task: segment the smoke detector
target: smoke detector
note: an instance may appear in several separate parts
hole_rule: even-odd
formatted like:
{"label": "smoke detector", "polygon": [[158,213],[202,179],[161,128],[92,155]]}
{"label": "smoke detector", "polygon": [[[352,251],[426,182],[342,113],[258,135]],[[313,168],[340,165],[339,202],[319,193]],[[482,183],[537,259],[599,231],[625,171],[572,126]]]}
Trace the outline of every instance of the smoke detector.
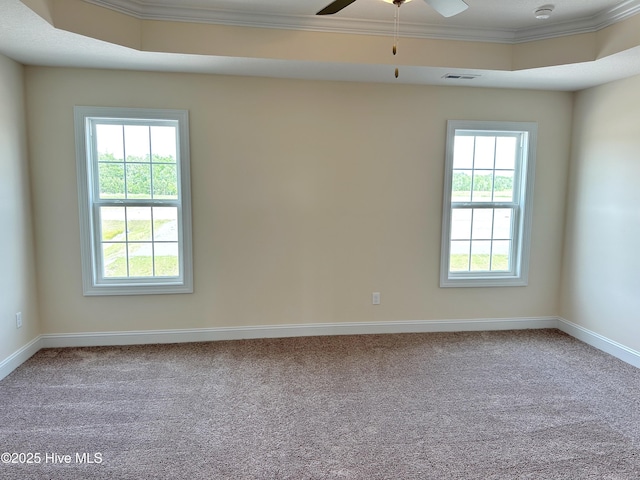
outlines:
{"label": "smoke detector", "polygon": [[538,19],[544,20],[550,18],[551,15],[555,7],[553,6],[555,5],[544,5],[538,8],[534,11],[535,18]]}

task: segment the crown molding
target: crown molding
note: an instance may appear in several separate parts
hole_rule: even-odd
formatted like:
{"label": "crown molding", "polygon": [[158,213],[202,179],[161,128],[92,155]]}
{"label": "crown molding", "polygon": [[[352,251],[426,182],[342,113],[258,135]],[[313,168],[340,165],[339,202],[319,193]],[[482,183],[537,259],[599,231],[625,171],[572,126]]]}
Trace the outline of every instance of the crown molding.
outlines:
{"label": "crown molding", "polygon": [[[391,22],[351,19],[310,15],[285,15],[265,13],[252,13],[202,7],[186,6],[160,5],[142,0],[84,0],[85,2],[126,14],[142,20],[156,20],[214,24],[247,27],[353,34],[376,35],[388,35],[392,33],[393,26]],[[513,44],[577,34],[594,32],[629,18],[640,12],[640,0],[628,0],[621,4],[592,16],[580,18],[572,21],[520,29],[488,29],[453,26],[444,26],[403,22],[401,36],[405,37],[470,41]]]}
{"label": "crown molding", "polygon": [[592,16],[578,19],[568,22],[557,23],[539,27],[519,29],[516,33],[515,43],[520,43],[577,34],[595,32],[624,20],[640,13],[640,0],[627,0],[627,1],[610,9],[601,12]]}

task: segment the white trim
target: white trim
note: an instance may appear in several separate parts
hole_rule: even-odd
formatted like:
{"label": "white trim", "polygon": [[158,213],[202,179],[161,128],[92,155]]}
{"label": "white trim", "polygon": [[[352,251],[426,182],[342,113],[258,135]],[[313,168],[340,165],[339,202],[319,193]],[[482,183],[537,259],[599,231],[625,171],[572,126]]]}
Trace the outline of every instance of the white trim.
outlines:
{"label": "white trim", "polygon": [[59,348],[70,347],[176,343],[250,339],[337,335],[409,333],[480,331],[514,330],[523,329],[558,329],[575,338],[640,369],[640,352],[634,350],[562,318],[551,317],[532,317],[505,319],[478,319],[411,321],[334,323],[209,328],[197,329],[132,331],[43,334],[33,340],[10,356],[0,362],[0,380],[8,375],[42,348]]}
{"label": "white trim", "polygon": [[[443,208],[441,238],[440,287],[446,288],[459,287],[513,287],[528,285],[528,279],[536,156],[537,136],[537,122],[513,122],[448,120],[447,125],[443,199]],[[511,271],[505,272],[492,271],[488,272],[450,272],[450,263],[452,204],[463,205],[467,208],[502,207],[498,202],[452,202],[452,183],[454,168],[454,143],[458,131],[465,131],[474,137],[489,134],[498,136],[502,133],[511,136],[516,133],[521,140],[516,157],[513,185],[513,201],[504,204],[513,209],[512,224]]]}
{"label": "white trim", "polygon": [[[328,16],[275,14],[263,12],[245,12],[203,7],[154,4],[150,1],[132,0],[84,0],[89,3],[123,13],[142,20],[158,20],[216,24],[237,26],[354,34],[387,35],[392,32],[392,22],[352,19]],[[483,29],[452,25],[432,25],[403,23],[403,36],[415,38],[432,38],[513,44],[577,34],[595,32],[631,17],[640,11],[640,0],[629,0],[612,8],[588,17],[578,18],[570,21],[515,30],[511,29]]]}
{"label": "white trim", "polygon": [[571,336],[581,341],[617,358],[640,369],[640,352],[625,346],[606,337],[560,317],[559,316],[557,328]]}
{"label": "white trim", "polygon": [[569,35],[597,32],[607,27],[623,21],[639,13],[640,13],[640,0],[627,0],[627,1],[589,17],[580,18],[564,22],[540,26],[521,29],[516,32],[514,43],[521,43],[559,37]]}
{"label": "white trim", "polygon": [[[115,295],[170,294],[193,293],[193,269],[190,165],[189,130],[189,110],[78,106],[74,106],[74,114],[77,178],[81,243],[81,259],[83,290],[84,296]],[[168,120],[177,123],[178,176],[180,185],[179,200],[169,203],[178,208],[178,240],[180,260],[180,275],[176,278],[155,277],[147,279],[105,279],[101,273],[99,243],[95,237],[99,229],[93,208],[98,202],[94,197],[97,188],[96,159],[91,157],[94,153],[90,138],[92,130],[91,123],[97,119],[113,119],[133,121],[141,120],[145,123]],[[148,204],[153,205],[156,201],[152,200]]]}
{"label": "white trim", "polygon": [[557,317],[533,317],[531,318],[497,319],[451,320],[367,322],[277,325],[262,326],[228,327],[175,330],[157,330],[114,332],[94,332],[63,334],[48,334],[42,335],[43,348],[145,344],[198,342],[247,339],[342,335],[440,332],[479,331],[526,329],[557,328]]}
{"label": "white trim", "polygon": [[39,336],[34,339],[5,359],[0,362],[0,381],[7,376],[42,348],[41,340],[43,339]]}

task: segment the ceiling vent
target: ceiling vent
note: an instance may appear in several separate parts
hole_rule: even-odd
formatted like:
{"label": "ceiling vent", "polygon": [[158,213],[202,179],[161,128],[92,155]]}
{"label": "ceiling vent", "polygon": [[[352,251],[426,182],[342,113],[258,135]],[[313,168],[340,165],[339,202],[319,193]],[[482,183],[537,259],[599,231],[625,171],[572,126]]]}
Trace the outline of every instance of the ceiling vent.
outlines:
{"label": "ceiling vent", "polygon": [[478,74],[467,74],[469,73],[455,74],[450,73],[445,75],[441,78],[455,80],[472,80],[479,77],[481,76]]}

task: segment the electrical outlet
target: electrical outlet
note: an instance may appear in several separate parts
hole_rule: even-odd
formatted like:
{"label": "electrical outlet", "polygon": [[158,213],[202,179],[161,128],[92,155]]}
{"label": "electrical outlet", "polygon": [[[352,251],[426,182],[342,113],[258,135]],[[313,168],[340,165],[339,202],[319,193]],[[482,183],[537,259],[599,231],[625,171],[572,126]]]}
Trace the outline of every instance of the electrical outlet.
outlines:
{"label": "electrical outlet", "polygon": [[16,328],[18,329],[22,327],[23,322],[22,318],[22,314],[21,312],[17,312],[16,315]]}
{"label": "electrical outlet", "polygon": [[372,304],[375,305],[380,305],[381,301],[381,296],[380,292],[373,292],[372,295]]}

